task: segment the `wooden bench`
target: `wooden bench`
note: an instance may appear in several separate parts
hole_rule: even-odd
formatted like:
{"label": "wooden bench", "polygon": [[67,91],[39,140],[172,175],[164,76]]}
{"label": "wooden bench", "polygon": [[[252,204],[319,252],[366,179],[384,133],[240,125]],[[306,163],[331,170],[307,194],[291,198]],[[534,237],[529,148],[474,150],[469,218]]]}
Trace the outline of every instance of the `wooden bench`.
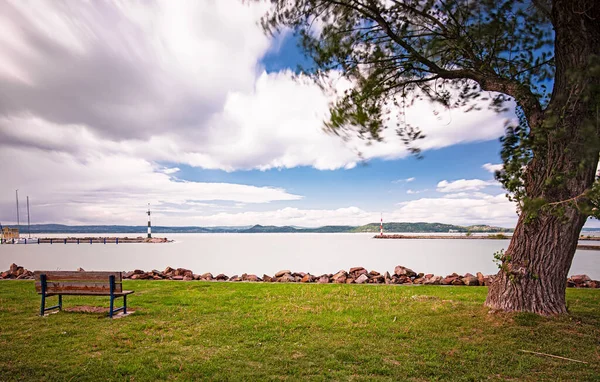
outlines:
{"label": "wooden bench", "polygon": [[[69,295],[98,296],[110,296],[110,310],[108,315],[112,318],[115,313],[122,311],[125,315],[127,312],[127,295],[134,293],[133,291],[124,291],[122,287],[122,272],[96,272],[74,271],[35,271],[35,284],[36,292],[41,295],[41,300],[40,315],[43,316],[47,311],[55,309],[62,310],[62,295]],[[46,308],[46,297],[58,295],[58,305],[52,306]],[[123,297],[123,306],[115,309],[114,306],[114,300],[119,297]]]}

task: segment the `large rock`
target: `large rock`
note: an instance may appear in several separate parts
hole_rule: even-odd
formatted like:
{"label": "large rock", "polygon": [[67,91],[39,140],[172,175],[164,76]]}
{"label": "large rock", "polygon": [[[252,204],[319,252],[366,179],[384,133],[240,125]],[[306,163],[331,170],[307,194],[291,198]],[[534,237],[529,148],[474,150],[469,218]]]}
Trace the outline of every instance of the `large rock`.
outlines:
{"label": "large rock", "polygon": [[279,277],[277,281],[286,283],[289,282],[296,282],[296,281],[295,277],[288,273],[286,273]]}
{"label": "large rock", "polygon": [[205,273],[200,276],[200,280],[205,281],[212,281],[214,278],[212,274],[213,273],[208,272],[206,273]]}
{"label": "large rock", "polygon": [[230,278],[226,275],[224,274],[220,274],[215,277],[215,279],[218,281],[226,281]]}
{"label": "large rock", "polygon": [[272,282],[273,280],[274,279],[270,276],[265,274],[263,274],[263,281],[266,282]]}
{"label": "large rock", "polygon": [[485,277],[481,272],[477,272],[476,275],[480,286],[481,285],[485,285]]}
{"label": "large rock", "polygon": [[193,280],[193,276],[186,275],[183,277],[183,281],[191,281]]}
{"label": "large rock", "polygon": [[361,284],[366,283],[369,279],[367,275],[365,274],[361,274],[355,281],[356,284]]}
{"label": "large rock", "polygon": [[246,281],[253,282],[257,282],[262,281],[259,277],[253,274],[250,274],[246,276]]}
{"label": "large rock", "polygon": [[371,277],[369,282],[374,283],[379,283],[377,284],[385,283],[385,279],[383,275],[376,275],[372,277]]}
{"label": "large rock", "polygon": [[166,275],[170,275],[176,271],[172,268],[168,266],[167,266],[163,272]]}
{"label": "large rock", "polygon": [[174,280],[180,281],[183,280],[184,277],[180,275],[176,276],[172,276],[171,279]]}
{"label": "large rock", "polygon": [[281,270],[274,275],[276,276],[274,277],[279,278],[285,275],[286,274],[291,274],[291,271],[289,270]]}
{"label": "large rock", "polygon": [[337,279],[344,277],[344,283],[347,276],[347,274],[345,270],[340,270],[339,272],[332,276],[332,278],[333,282],[337,282]]}
{"label": "large rock", "polygon": [[424,279],[423,284],[426,285],[440,285],[442,281],[442,277],[440,276],[435,276],[431,275],[433,276],[427,279]]}
{"label": "large rock", "polygon": [[361,267],[352,267],[354,268],[350,268],[349,273],[356,273],[364,271],[365,273],[367,272],[365,268]]}
{"label": "large rock", "polygon": [[334,283],[340,284],[344,284],[346,283],[347,277],[344,275],[343,275],[339,277],[335,279],[334,278]]}
{"label": "large rock", "polygon": [[395,267],[394,272],[396,275],[400,276],[405,275],[409,277],[416,277],[417,275],[418,274],[411,269],[399,265]]}
{"label": "large rock", "polygon": [[329,276],[325,275],[321,275],[317,281],[317,283],[321,284],[325,284],[330,282]]}
{"label": "large rock", "polygon": [[12,263],[9,268],[9,272],[12,274],[15,274],[17,271],[19,267],[17,264],[13,263]]}
{"label": "large rock", "polygon": [[309,274],[306,274],[301,280],[302,283],[310,283],[314,281],[315,279],[315,277]]}
{"label": "large rock", "polygon": [[478,278],[477,277],[472,275],[468,276],[466,274],[466,276],[462,278],[462,283],[463,281],[464,285],[471,286],[478,286],[479,284]]}

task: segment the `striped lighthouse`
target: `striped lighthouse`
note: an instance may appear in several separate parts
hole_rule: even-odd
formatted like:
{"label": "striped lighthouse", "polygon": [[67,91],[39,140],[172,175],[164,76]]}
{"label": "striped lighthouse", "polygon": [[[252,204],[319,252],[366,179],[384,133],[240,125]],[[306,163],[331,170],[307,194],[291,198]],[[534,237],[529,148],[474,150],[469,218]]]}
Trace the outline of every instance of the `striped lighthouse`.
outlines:
{"label": "striped lighthouse", "polygon": [[150,206],[148,202],[148,209],[147,213],[148,217],[148,238],[151,238],[151,215]]}
{"label": "striped lighthouse", "polygon": [[383,222],[382,215],[381,213],[380,229],[380,236],[383,237]]}

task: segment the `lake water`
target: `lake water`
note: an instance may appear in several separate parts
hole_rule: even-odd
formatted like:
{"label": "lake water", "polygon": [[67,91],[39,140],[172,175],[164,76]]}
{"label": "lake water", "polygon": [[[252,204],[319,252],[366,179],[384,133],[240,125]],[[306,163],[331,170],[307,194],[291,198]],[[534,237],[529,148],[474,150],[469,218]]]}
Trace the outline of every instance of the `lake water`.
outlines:
{"label": "lake water", "polygon": [[[295,234],[275,233],[271,234],[172,234],[168,236],[176,242],[164,244],[66,244],[0,245],[0,270],[6,270],[12,262],[31,270],[75,270],[79,267],[89,270],[162,270],[168,266],[191,269],[195,273],[224,273],[228,275],[247,273],[261,276],[265,273],[271,275],[280,270],[287,269],[319,275],[358,266],[381,272],[392,271],[396,265],[403,265],[416,271],[444,276],[453,272],[494,274],[498,271],[493,259],[493,252],[508,248],[509,240],[474,240],[438,239],[378,240],[372,239],[373,234]],[[594,279],[600,279],[600,251],[577,250],[569,275],[585,273]],[[40,235],[44,237],[63,237],[66,235]],[[74,238],[93,235],[69,235]],[[599,246],[600,242],[582,242]],[[106,236],[138,236],[137,235],[101,235]]]}

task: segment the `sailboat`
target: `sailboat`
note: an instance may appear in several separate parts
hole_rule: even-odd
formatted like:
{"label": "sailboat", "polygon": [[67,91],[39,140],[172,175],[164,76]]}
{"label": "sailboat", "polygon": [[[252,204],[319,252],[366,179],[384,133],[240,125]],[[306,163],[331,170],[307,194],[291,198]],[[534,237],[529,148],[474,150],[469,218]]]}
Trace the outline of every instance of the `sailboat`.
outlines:
{"label": "sailboat", "polygon": [[[29,196],[27,196],[27,203],[28,225],[28,236],[27,238],[23,238],[19,237],[19,238],[15,240],[15,244],[39,244],[39,238],[33,238],[31,237],[30,226],[30,217],[29,200]],[[18,225],[20,226],[19,216],[18,197],[18,190],[16,190],[17,210],[17,217]]]}

